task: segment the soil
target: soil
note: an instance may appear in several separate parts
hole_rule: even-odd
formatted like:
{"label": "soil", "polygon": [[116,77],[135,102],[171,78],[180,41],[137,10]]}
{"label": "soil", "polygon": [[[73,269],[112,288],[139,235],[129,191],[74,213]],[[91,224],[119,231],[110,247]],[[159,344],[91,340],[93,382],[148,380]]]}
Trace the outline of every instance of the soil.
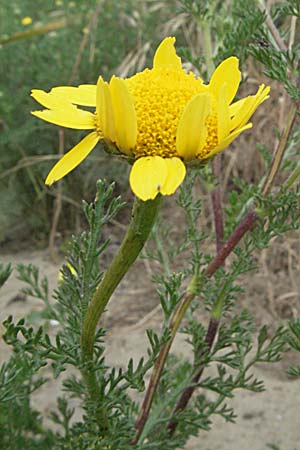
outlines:
{"label": "soil", "polygon": [[[285,450],[300,450],[300,429],[299,425],[300,397],[300,379],[294,380],[287,376],[286,370],[290,363],[298,363],[287,354],[281,362],[271,365],[257,365],[254,376],[264,380],[266,390],[259,394],[243,391],[237,392],[235,398],[226,402],[233,407],[237,415],[236,424],[226,423],[219,417],[214,418],[211,432],[200,431],[198,438],[192,438],[185,448],[187,450],[266,450],[270,448]],[[107,361],[117,366],[125,366],[130,355],[136,360],[146,352],[145,328],[158,328],[161,318],[158,300],[153,287],[147,280],[149,276],[144,275],[151,270],[142,259],[137,262],[114,294],[104,318],[105,326],[108,330],[107,339]],[[299,253],[293,245],[294,237],[290,236],[286,241],[277,241],[271,250],[265,250],[260,257],[261,272],[247,277],[242,281],[246,288],[246,294],[241,299],[240,308],[247,307],[254,315],[259,325],[263,323],[273,325],[299,314],[299,294],[300,290],[299,269]],[[23,285],[16,277],[15,271],[1,290],[0,295],[1,306],[0,317],[1,322],[11,313],[15,320],[24,316],[29,316],[34,320],[34,312],[41,310],[42,304],[35,299],[18,295]],[[14,267],[21,262],[25,264],[31,263],[39,267],[41,274],[47,274],[52,290],[56,285],[61,262],[55,264],[50,260],[47,251],[24,252],[8,254],[2,258],[3,262],[11,262]],[[40,390],[33,403],[43,412],[46,422],[50,410],[55,409],[55,398],[59,393],[60,383],[52,381]],[[185,339],[180,335],[173,346],[173,351],[180,355],[186,351]],[[8,349],[2,341],[0,347],[0,361],[4,361],[8,356]],[[54,334],[56,324],[51,325]],[[131,302],[134,293],[135,302]]]}

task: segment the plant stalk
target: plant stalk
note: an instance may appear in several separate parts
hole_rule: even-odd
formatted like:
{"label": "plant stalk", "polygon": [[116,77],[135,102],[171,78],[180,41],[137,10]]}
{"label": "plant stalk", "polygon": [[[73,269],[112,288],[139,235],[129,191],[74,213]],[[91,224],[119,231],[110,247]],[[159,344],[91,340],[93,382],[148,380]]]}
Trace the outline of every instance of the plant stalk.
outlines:
{"label": "plant stalk", "polygon": [[[186,388],[183,392],[179,400],[176,405],[173,413],[174,415],[179,412],[185,409],[188,403],[190,398],[195,390],[204,370],[205,366],[201,366],[196,373],[192,379],[191,385]],[[211,318],[209,324],[206,336],[205,341],[206,346],[201,352],[199,356],[201,358],[207,353],[209,353],[213,345],[215,337],[217,333],[220,321],[213,318]],[[168,430],[171,437],[174,433],[178,424],[177,420],[173,419],[168,425]]]}
{"label": "plant stalk", "polygon": [[95,372],[90,370],[89,364],[92,362],[94,353],[94,344],[96,328],[100,318],[111,296],[120,282],[140,253],[150,233],[156,218],[162,198],[159,194],[155,199],[144,202],[136,198],[134,204],[132,212],[132,218],[128,230],[118,251],[97,288],[95,293],[87,308],[86,314],[83,323],[81,339],[81,349],[83,368],[82,373],[86,383],[92,400],[98,403],[101,398],[98,387]]}
{"label": "plant stalk", "polygon": [[170,337],[167,342],[163,344],[154,365],[149,383],[141,408],[139,416],[136,423],[136,433],[134,438],[131,442],[131,445],[136,445],[141,435],[149,415],[150,409],[152,405],[155,393],[157,389],[161,374],[163,369],[170,349],[178,329],[184,316],[186,311],[190,305],[196,294],[193,290],[187,290],[186,294],[183,297],[170,317],[168,328],[169,329]]}
{"label": "plant stalk", "polygon": [[[256,223],[258,217],[254,210],[250,209],[225,243],[218,252],[215,258],[209,264],[204,272],[205,276],[210,277],[215,273],[217,269],[223,265],[227,257],[243,237]],[[296,115],[297,109],[295,105],[293,105],[288,116],[286,126],[274,154],[270,169],[260,193],[264,196],[268,195],[278,172],[285,152],[290,134],[292,130]],[[205,340],[207,347],[201,352],[200,357],[204,356],[206,352],[210,351],[213,345],[218,329],[221,317],[221,306],[217,303],[212,311],[207,333]],[[174,414],[185,409],[203,373],[204,368],[202,365],[194,376],[191,385],[184,390],[175,407]],[[173,435],[177,427],[178,423],[175,419],[168,424],[169,435]],[[296,170],[295,176],[292,180],[292,183],[298,174]]]}
{"label": "plant stalk", "polygon": [[297,111],[297,105],[292,104],[290,111],[288,115],[286,125],[274,154],[270,169],[268,175],[265,180],[264,184],[260,193],[264,196],[268,195],[270,191],[272,185],[280,167],[288,142],[295,120]]}

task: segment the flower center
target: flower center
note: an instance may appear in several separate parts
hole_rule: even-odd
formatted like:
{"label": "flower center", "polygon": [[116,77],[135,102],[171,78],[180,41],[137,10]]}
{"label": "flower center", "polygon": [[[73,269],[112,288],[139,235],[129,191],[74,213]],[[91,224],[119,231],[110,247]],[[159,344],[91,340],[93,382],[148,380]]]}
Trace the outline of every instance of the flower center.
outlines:
{"label": "flower center", "polygon": [[[187,102],[197,93],[206,92],[206,86],[204,86],[201,79],[196,79],[194,74],[191,72],[187,74],[184,70],[178,70],[161,68],[151,70],[147,69],[125,80],[129,90],[133,98],[137,116],[138,134],[135,152],[136,157],[145,156],[154,156],[171,157],[177,155],[176,148],[176,136],[179,119]],[[205,154],[209,151],[206,148]],[[210,146],[210,143],[205,144]]]}
{"label": "flower center", "polygon": [[[214,148],[218,145],[217,124],[217,118],[215,114],[207,116],[206,123],[205,122],[207,129],[207,136],[206,141],[204,146],[201,150],[196,156],[197,159],[202,160],[206,159]],[[214,110],[214,105],[213,108]]]}

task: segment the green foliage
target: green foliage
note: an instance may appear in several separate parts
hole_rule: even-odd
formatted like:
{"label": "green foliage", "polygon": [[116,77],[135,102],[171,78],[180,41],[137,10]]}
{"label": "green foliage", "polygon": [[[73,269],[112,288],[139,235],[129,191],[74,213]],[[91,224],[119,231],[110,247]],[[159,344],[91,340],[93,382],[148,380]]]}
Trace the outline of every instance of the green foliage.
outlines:
{"label": "green foliage", "polygon": [[[124,190],[122,167],[112,169],[109,160],[103,159],[101,169],[91,160],[64,184],[63,201],[78,208],[79,198],[90,198],[93,181],[106,171],[108,182],[98,180],[95,201],[83,203],[83,215],[87,229],[71,238],[65,263],[61,270],[58,286],[51,299],[47,277],[41,277],[37,266],[18,264],[18,277],[26,286],[22,292],[43,302],[41,327],[31,327],[30,317],[14,322],[10,316],[3,323],[3,340],[12,352],[0,369],[0,449],[127,450],[132,447],[138,450],[183,449],[190,437],[211,429],[214,416],[218,415],[228,422],[234,422],[236,415],[231,401],[241,388],[259,394],[264,388],[264,383],[252,374],[256,363],[277,363],[286,351],[300,351],[300,323],[298,318],[276,327],[258,326],[249,312],[239,307],[239,297],[247,294],[240,275],[258,270],[256,251],[268,247],[273,238],[299,229],[300,209],[300,188],[291,186],[297,180],[299,168],[299,132],[293,130],[286,143],[280,174],[284,182],[269,195],[261,195],[265,177],[255,187],[238,178],[232,179],[224,210],[225,239],[231,238],[251,207],[257,220],[241,241],[236,240],[226,264],[221,262],[214,271],[207,272],[207,267],[215,261],[210,234],[200,228],[204,200],[195,195],[195,185],[199,180],[209,193],[218,183],[209,165],[191,169],[179,191],[175,207],[180,210],[183,224],[179,232],[172,220],[163,213],[153,228],[150,243],[143,252],[143,257],[155,262],[156,272],[153,278],[163,317],[159,328],[145,330],[148,341],[147,355],[136,361],[129,355],[126,366],[109,366],[106,356],[106,330],[100,326],[94,336],[93,359],[85,360],[83,350],[84,326],[89,305],[93,302],[104,273],[103,256],[110,243],[103,230],[125,205],[115,191]],[[74,62],[72,58],[86,32],[84,28],[99,2],[37,1],[33,10],[31,0],[7,3],[0,16],[9,17],[2,32],[7,44],[0,48],[3,58],[3,85],[1,89],[4,131],[0,139],[6,151],[1,153],[3,205],[17,217],[34,210],[31,225],[48,233],[53,204],[43,184],[43,179],[49,167],[34,164],[58,148],[57,132],[46,124],[35,122],[28,114],[33,105],[28,96],[29,87],[48,89],[55,84],[68,84]],[[179,4],[184,12],[201,27],[208,24],[213,38],[215,63],[232,54],[239,56],[243,64],[250,55],[264,65],[266,75],[282,84],[291,100],[300,101],[296,77],[299,71],[298,46],[283,50],[266,25],[266,13],[259,9],[257,1],[232,0],[230,16],[227,2],[181,0]],[[127,54],[141,42],[153,42],[153,28],[171,16],[172,2],[166,2],[166,8],[153,8],[153,2],[104,2],[95,27],[88,36],[88,41],[73,83],[94,83],[100,72],[108,79]],[[56,408],[49,414],[52,424],[48,425],[33,401],[34,395],[54,378],[62,381],[62,393],[58,396]],[[20,21],[26,15],[32,15],[34,28],[62,18],[66,25],[53,32],[17,40],[8,40],[21,27]],[[299,16],[299,2],[290,0],[277,5],[271,10],[271,19],[280,26],[288,15]],[[167,354],[176,332],[184,334],[188,351],[182,356]],[[274,166],[274,159],[265,145],[258,145],[268,177]],[[205,59],[201,52],[196,56],[188,49],[182,48],[180,53],[200,70]],[[12,272],[11,265],[0,264],[0,288]],[[69,148],[80,139],[79,133],[65,132],[65,147]],[[67,227],[79,213],[67,207],[64,221]],[[289,376],[300,377],[300,366],[289,368]],[[181,400],[189,391],[193,394],[183,408]],[[57,327],[49,332],[50,321],[55,321]],[[139,431],[142,414],[146,415],[145,423]],[[184,304],[188,304],[181,317],[178,313]],[[152,407],[146,410],[148,399],[153,400]],[[128,73],[136,69],[137,61],[129,68]],[[118,184],[109,184],[112,178],[118,179]],[[27,156],[41,157],[33,162]],[[16,207],[11,209],[12,199],[16,200]],[[139,430],[135,445],[131,443]],[[169,431],[175,423],[174,435]]]}
{"label": "green foliage", "polygon": [[[56,320],[60,325],[55,337],[50,337],[42,327],[35,330],[22,320],[14,324],[11,317],[4,322],[4,340],[12,349],[12,356],[1,368],[0,389],[3,406],[0,413],[2,447],[12,441],[16,450],[21,447],[20,438],[34,449],[43,444],[43,448],[80,449],[127,449],[134,434],[134,424],[138,409],[138,405],[128,392],[134,390],[141,393],[145,388],[145,377],[155,364],[161,348],[170,338],[168,324],[183,295],[183,283],[193,268],[202,266],[208,258],[199,247],[205,236],[196,234],[197,220],[201,211],[201,202],[193,200],[192,187],[194,180],[193,175],[181,189],[178,201],[186,215],[187,225],[183,240],[192,244],[183,248],[191,253],[186,266],[176,272],[170,265],[170,275],[163,275],[156,280],[164,318],[160,332],[148,330],[149,349],[147,358],[143,358],[135,365],[130,358],[126,369],[108,367],[105,361],[104,347],[105,329],[99,328],[95,337],[95,356],[88,369],[95,373],[101,394],[97,401],[91,401],[90,393],[81,375],[82,365],[80,350],[81,329],[87,306],[102,276],[98,260],[109,243],[101,238],[103,226],[109,222],[123,205],[119,197],[112,197],[112,187],[100,181],[97,186],[98,191],[94,203],[84,203],[84,211],[90,229],[72,238],[66,264],[62,270],[62,279],[54,295],[55,305],[49,298],[46,278],[39,278],[38,269],[32,266],[19,265],[17,269],[21,280],[28,285],[23,291],[41,299],[45,304],[44,317],[48,320]],[[196,435],[199,429],[210,430],[213,415],[220,415],[227,421],[234,421],[235,415],[229,402],[238,388],[259,392],[263,389],[263,382],[253,377],[252,368],[258,362],[275,363],[289,347],[289,343],[294,342],[288,329],[281,326],[271,335],[265,326],[259,332],[255,343],[256,328],[252,317],[245,310],[239,314],[233,313],[234,303],[240,290],[234,282],[240,274],[253,269],[250,256],[259,239],[264,243],[265,235],[261,232],[254,237],[250,237],[243,247],[237,248],[235,258],[227,269],[220,269],[214,278],[205,280],[199,286],[204,302],[197,302],[189,309],[185,323],[181,330],[187,338],[194,356],[194,364],[185,359],[171,356],[163,372],[149,417],[138,444],[138,449],[181,448],[191,435]],[[44,426],[40,413],[31,407],[30,395],[48,381],[43,374],[45,367],[51,368],[54,378],[73,367],[73,373],[64,378],[63,385],[65,396],[57,399],[57,410],[51,413],[51,418],[59,429],[55,434]],[[166,427],[180,393],[190,385],[196,367],[210,367],[210,373],[201,378],[197,385],[200,390],[186,409],[175,416],[179,423],[174,440],[170,441]],[[207,306],[209,311],[220,297],[227,318],[221,325],[214,345],[209,352],[205,338],[206,326],[198,322],[198,312]],[[294,219],[295,210],[300,210],[298,203],[281,214],[279,205],[285,202],[279,197],[273,208],[278,208],[277,223]],[[161,251],[161,242],[154,239],[151,252],[145,256],[158,260],[164,268],[165,261]],[[69,406],[70,398],[77,398],[78,406],[84,412],[81,420],[73,421],[74,407]],[[97,411],[99,407],[107,413],[108,425],[105,429],[97,420]],[[214,394],[208,399],[204,393],[209,391]]]}
{"label": "green foliage", "polygon": [[0,265],[0,289],[8,279],[12,272],[12,269],[11,264],[3,265],[1,262]]}

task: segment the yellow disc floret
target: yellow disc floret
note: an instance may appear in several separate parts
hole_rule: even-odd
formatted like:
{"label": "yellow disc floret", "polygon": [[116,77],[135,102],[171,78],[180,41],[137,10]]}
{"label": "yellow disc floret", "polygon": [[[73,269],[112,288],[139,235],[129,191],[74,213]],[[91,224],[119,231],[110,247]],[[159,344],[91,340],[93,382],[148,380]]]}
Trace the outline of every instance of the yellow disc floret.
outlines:
{"label": "yellow disc floret", "polygon": [[218,145],[217,124],[217,116],[212,114],[207,117],[205,125],[206,125],[207,129],[207,136],[206,141],[204,146],[201,150],[196,156],[199,160],[202,160],[207,158],[210,154],[212,149],[213,149]]}
{"label": "yellow disc floret", "polygon": [[178,71],[171,68],[160,68],[151,70],[147,69],[125,80],[129,91],[133,98],[137,116],[137,126],[138,132],[136,145],[134,152],[136,156],[154,156],[171,157],[177,155],[176,146],[176,136],[179,119],[185,106],[190,99],[197,94],[203,92],[207,89],[203,84],[201,79],[197,79],[193,73],[187,73],[183,70]]}

